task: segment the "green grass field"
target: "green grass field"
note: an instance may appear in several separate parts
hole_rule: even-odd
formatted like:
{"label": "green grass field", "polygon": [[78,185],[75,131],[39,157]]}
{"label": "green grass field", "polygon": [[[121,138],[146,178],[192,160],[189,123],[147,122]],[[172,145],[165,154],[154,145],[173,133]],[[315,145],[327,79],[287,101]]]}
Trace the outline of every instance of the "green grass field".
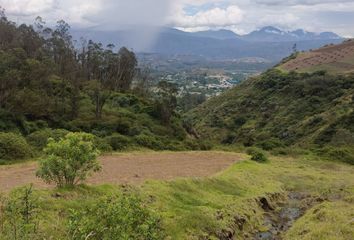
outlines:
{"label": "green grass field", "polygon": [[[279,202],[286,201],[287,192],[304,193],[312,198],[321,198],[326,200],[307,211],[303,217],[296,221],[293,227],[285,233],[284,239],[349,240],[354,236],[354,166],[320,160],[310,155],[299,157],[270,157],[270,163],[262,164],[248,160],[238,163],[218,174],[209,178],[181,179],[167,182],[161,181],[149,181],[142,185],[134,187],[147,199],[149,207],[161,215],[164,229],[169,239],[219,239],[224,232],[232,232],[235,239],[246,239],[253,236],[256,232],[266,230],[263,217],[264,212],[259,203],[259,199],[263,197],[276,207]],[[75,189],[47,190],[37,190],[36,194],[39,198],[41,219],[38,239],[68,239],[66,228],[68,214],[70,209],[80,210],[94,202],[102,196],[114,194],[126,189],[126,186],[121,187],[106,185],[94,187],[82,186]],[[242,222],[242,232],[239,226],[240,218]]]}

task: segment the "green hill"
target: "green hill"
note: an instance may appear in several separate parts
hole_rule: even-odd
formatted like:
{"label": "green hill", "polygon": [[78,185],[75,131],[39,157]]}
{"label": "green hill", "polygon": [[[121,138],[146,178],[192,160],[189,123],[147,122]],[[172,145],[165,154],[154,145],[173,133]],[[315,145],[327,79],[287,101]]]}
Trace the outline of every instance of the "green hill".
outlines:
{"label": "green hill", "polygon": [[208,101],[190,112],[187,117],[189,122],[201,138],[208,138],[223,144],[242,144],[246,146],[258,145],[268,150],[275,147],[290,146],[304,147],[308,148],[317,146],[321,147],[330,145],[341,146],[354,146],[354,75],[331,75],[321,71],[310,73],[298,73],[294,72],[286,73],[276,69],[271,69],[260,76],[248,80],[223,94]]}

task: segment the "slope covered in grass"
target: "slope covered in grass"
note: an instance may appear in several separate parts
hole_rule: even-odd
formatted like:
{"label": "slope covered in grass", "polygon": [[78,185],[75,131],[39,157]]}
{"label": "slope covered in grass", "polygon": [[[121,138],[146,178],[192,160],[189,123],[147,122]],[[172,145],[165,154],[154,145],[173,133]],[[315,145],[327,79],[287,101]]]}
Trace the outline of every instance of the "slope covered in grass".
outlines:
{"label": "slope covered in grass", "polygon": [[334,146],[338,148],[342,146],[354,146],[354,75],[331,75],[324,72],[306,73],[298,73],[294,72],[286,73],[273,69],[257,77],[253,78],[217,97],[213,98],[190,112],[187,116],[189,122],[203,139],[208,138],[220,143],[229,144],[237,143],[249,146],[256,144],[268,150],[278,147],[291,146],[309,147],[316,146]]}
{"label": "slope covered in grass", "polygon": [[[289,157],[285,158],[271,157],[269,163],[261,164],[248,160],[234,165],[223,172],[209,178],[181,179],[167,182],[157,181],[150,181],[137,188],[145,200],[144,206],[158,214],[161,218],[163,228],[167,239],[222,239],[227,236],[231,236],[237,239],[252,239],[259,232],[266,232],[270,227],[265,221],[267,207],[262,206],[262,202],[266,201],[273,209],[269,214],[276,214],[282,203],[287,202],[289,193],[296,193],[306,196],[301,203],[305,207],[310,207],[304,217],[300,218],[288,232],[282,233],[285,239],[349,239],[354,234],[351,221],[354,213],[352,208],[354,196],[354,168],[347,165],[319,160],[310,155],[294,158]],[[35,192],[39,200],[39,213],[41,217],[38,233],[38,238],[71,239],[67,231],[71,209],[79,212],[92,205],[100,202],[102,197],[123,192],[129,191],[129,187],[125,186],[119,187],[109,185],[98,187],[82,187],[72,190],[48,190]],[[312,202],[311,207],[307,202]],[[301,231],[305,226],[306,231]]]}

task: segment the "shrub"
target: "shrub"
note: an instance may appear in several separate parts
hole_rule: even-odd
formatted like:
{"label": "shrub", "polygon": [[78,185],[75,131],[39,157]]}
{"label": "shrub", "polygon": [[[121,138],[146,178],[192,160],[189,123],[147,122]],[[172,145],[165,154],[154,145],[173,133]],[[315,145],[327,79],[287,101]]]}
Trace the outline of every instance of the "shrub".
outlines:
{"label": "shrub", "polygon": [[213,145],[212,143],[206,140],[202,140],[204,141],[200,141],[199,144],[199,149],[203,151],[208,151],[212,149]]}
{"label": "shrub", "polygon": [[200,150],[200,147],[198,142],[196,141],[198,140],[190,139],[186,139],[184,142],[185,149],[190,150]]}
{"label": "shrub", "polygon": [[284,144],[278,139],[271,139],[263,141],[258,144],[257,145],[263,149],[267,151],[275,149],[275,148],[284,147]]}
{"label": "shrub", "polygon": [[37,176],[41,178],[48,183],[55,183],[58,187],[67,186],[73,186],[81,181],[84,181],[90,173],[100,170],[100,166],[97,157],[99,152],[93,144],[94,136],[86,133],[68,133],[63,140],[56,141],[53,139],[49,139],[48,145],[44,150],[46,157],[40,161],[40,166],[37,172]]}
{"label": "shrub", "polygon": [[322,146],[330,142],[335,134],[336,132],[336,125],[334,124],[332,124],[329,126],[323,131],[319,134],[315,140],[315,144]]}
{"label": "shrub", "polygon": [[101,199],[88,207],[83,211],[79,211],[71,210],[70,220],[68,226],[71,239],[82,240],[88,239],[107,240],[133,239],[148,240],[155,240],[164,239],[163,231],[161,227],[160,218],[153,212],[146,207],[137,193],[124,193],[117,196]]}
{"label": "shrub", "polygon": [[57,141],[62,138],[66,136],[69,132],[69,131],[62,129],[56,129],[54,130],[50,129],[46,128],[48,129],[44,129],[37,131],[36,131],[27,136],[26,140],[27,138],[28,143],[37,148],[41,150],[47,145],[49,137]]}
{"label": "shrub", "polygon": [[350,149],[349,147],[327,147],[325,148],[320,150],[320,155],[321,155],[330,160],[339,161],[353,165],[354,165],[354,149]]}
{"label": "shrub", "polygon": [[26,141],[25,138],[18,134],[12,133],[0,133],[0,159],[7,160],[12,160],[23,159],[28,158],[33,156],[33,153],[31,148]]}
{"label": "shrub", "polygon": [[35,239],[39,239],[38,228],[39,223],[38,212],[38,199],[34,196],[32,186],[28,186],[16,190],[11,193],[8,197],[1,199],[0,204],[0,239],[21,239],[26,240]]}
{"label": "shrub", "polygon": [[247,150],[247,155],[248,153],[251,157],[251,160],[262,163],[267,162],[268,160],[267,156],[260,150],[255,148],[251,148]]}
{"label": "shrub", "polygon": [[135,137],[134,138],[135,142],[140,146],[148,148],[155,150],[164,150],[164,144],[153,136],[142,134]]}
{"label": "shrub", "polygon": [[114,135],[105,138],[106,142],[110,145],[112,149],[116,151],[120,151],[126,149],[131,144],[131,140],[127,137],[119,134],[112,134]]}
{"label": "shrub", "polygon": [[93,141],[94,147],[100,151],[101,152],[111,152],[113,150],[109,143],[105,139],[95,136]]}

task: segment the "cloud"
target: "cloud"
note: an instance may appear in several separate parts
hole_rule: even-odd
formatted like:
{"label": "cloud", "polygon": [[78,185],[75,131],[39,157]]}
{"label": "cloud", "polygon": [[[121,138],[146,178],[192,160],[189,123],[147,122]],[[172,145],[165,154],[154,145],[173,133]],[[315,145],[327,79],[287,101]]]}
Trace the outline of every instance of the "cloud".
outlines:
{"label": "cloud", "polygon": [[50,10],[55,7],[56,1],[52,0],[1,0],[0,2],[0,6],[5,7],[8,14],[13,15],[30,15],[42,13],[42,12]]}
{"label": "cloud", "polygon": [[243,18],[243,11],[239,7],[235,5],[231,5],[224,9],[218,7],[209,9],[204,11],[200,11],[193,15],[189,15],[184,11],[180,13],[173,17],[172,22],[175,26],[186,28],[214,27],[222,27],[229,26],[237,24],[241,22]]}
{"label": "cloud", "polygon": [[353,2],[353,0],[290,0],[286,1],[282,0],[256,0],[255,3],[263,5],[272,6],[274,6],[273,7],[278,5],[283,6],[297,6],[301,5],[306,6],[312,6],[322,4],[327,4],[327,3],[331,4],[348,3]]}
{"label": "cloud", "polygon": [[94,26],[104,29],[115,29],[130,25],[150,25],[157,26],[166,25],[194,31],[199,30],[223,28],[235,30],[239,33],[249,32],[265,25],[272,25],[291,29],[296,28],[302,28],[306,30],[325,31],[334,31],[343,35],[354,35],[354,30],[352,26],[354,13],[354,0],[0,0],[0,5],[6,8],[7,15],[14,21],[31,23],[35,17],[41,15],[51,26],[58,20],[63,19],[77,28]]}

